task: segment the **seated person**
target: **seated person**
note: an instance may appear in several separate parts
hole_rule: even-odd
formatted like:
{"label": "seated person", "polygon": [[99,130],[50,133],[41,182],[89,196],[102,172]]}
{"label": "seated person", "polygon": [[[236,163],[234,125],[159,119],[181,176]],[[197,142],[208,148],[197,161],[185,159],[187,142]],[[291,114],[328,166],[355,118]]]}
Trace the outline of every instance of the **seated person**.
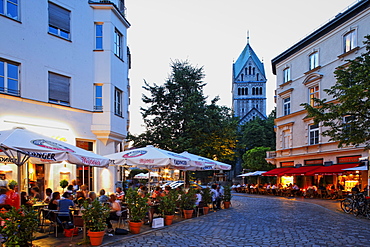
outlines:
{"label": "seated person", "polygon": [[125,193],[122,189],[121,187],[117,187],[116,189],[116,193],[115,193],[118,200],[124,201]]}
{"label": "seated person", "polygon": [[87,199],[84,196],[84,195],[82,191],[78,191],[77,190],[75,199],[74,201],[75,205],[82,206],[82,203]]}
{"label": "seated person", "polygon": [[97,199],[96,193],[92,191],[91,190],[88,194],[88,195],[87,199],[89,203],[93,203],[91,202]]}
{"label": "seated person", "polygon": [[109,202],[109,198],[106,194],[105,196],[105,190],[103,189],[101,189],[99,193],[100,194],[99,199],[100,203],[103,203],[101,204]]}
{"label": "seated person", "polygon": [[0,190],[0,204],[5,204],[6,202],[7,195],[6,197],[6,195],[8,191],[8,189],[4,187],[1,187]]}
{"label": "seated person", "polygon": [[113,232],[111,220],[118,220],[122,213],[121,208],[120,202],[117,198],[115,194],[111,194],[109,199],[110,205],[110,214],[106,221],[108,229],[108,232]]}
{"label": "seated person", "polygon": [[41,200],[40,190],[39,187],[35,186],[36,187],[32,187],[31,190],[31,196],[30,194],[29,199],[34,201],[34,202],[38,201],[42,201]]}
{"label": "seated person", "polygon": [[72,219],[70,209],[70,207],[74,207],[74,202],[73,204],[72,198],[73,198],[71,194],[67,192],[66,191],[63,195],[63,199],[59,200],[58,205],[58,218],[62,221],[69,221]]}
{"label": "seated person", "polygon": [[29,200],[26,192],[22,191],[24,192],[21,192],[21,205],[26,205],[24,206],[31,207],[33,205],[32,201]]}
{"label": "seated person", "polygon": [[49,203],[52,198],[52,190],[51,188],[47,188],[45,191],[46,196],[44,200],[44,203]]}

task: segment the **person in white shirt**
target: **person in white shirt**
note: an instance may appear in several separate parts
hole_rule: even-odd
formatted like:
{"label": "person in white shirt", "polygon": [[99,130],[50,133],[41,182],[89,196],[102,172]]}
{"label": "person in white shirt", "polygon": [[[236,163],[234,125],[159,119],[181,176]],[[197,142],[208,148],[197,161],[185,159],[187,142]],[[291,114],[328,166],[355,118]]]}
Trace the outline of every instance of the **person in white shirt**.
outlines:
{"label": "person in white shirt", "polygon": [[217,210],[217,205],[216,205],[218,197],[219,199],[219,194],[217,190],[216,191],[217,187],[217,184],[216,186],[215,184],[211,186],[211,190],[210,190],[212,197],[212,203],[214,211],[216,208]]}

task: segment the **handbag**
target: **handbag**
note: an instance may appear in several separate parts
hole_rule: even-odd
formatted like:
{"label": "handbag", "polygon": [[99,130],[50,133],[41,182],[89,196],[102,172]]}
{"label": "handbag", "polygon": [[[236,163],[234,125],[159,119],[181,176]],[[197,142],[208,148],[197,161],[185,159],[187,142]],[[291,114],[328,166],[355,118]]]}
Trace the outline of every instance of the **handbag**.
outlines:
{"label": "handbag", "polygon": [[122,228],[118,228],[118,226],[115,230],[115,235],[127,235],[128,234],[128,230]]}
{"label": "handbag", "polygon": [[63,224],[63,228],[66,229],[74,229],[75,227],[73,223],[74,222],[63,222],[65,223],[61,223]]}

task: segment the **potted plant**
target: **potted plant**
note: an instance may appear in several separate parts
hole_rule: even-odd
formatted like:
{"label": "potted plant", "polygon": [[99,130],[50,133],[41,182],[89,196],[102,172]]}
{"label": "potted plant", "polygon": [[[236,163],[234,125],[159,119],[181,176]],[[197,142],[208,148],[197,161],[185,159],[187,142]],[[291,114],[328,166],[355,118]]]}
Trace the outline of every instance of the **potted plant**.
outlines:
{"label": "potted plant", "polygon": [[224,208],[227,209],[230,207],[231,202],[230,202],[232,197],[231,192],[231,187],[227,185],[228,186],[224,186],[224,194],[223,196]]}
{"label": "potted plant", "polygon": [[129,223],[130,231],[131,233],[136,234],[140,233],[140,229],[144,219],[149,207],[148,202],[148,197],[142,197],[142,196],[138,194],[137,190],[135,190],[131,188],[129,188],[126,194],[125,199],[127,206],[129,210]]}
{"label": "potted plant", "polygon": [[109,216],[110,210],[109,206],[101,204],[98,200],[93,200],[90,205],[87,200],[83,202],[82,217],[86,226],[88,230],[88,235],[90,238],[90,244],[96,246],[102,243],[105,232],[106,224],[106,220]]}
{"label": "potted plant", "polygon": [[181,207],[183,210],[184,214],[184,218],[187,219],[191,218],[193,214],[195,206],[196,198],[196,194],[194,189],[189,189],[189,191],[188,192],[181,195],[180,204],[181,202]]}
{"label": "potted plant", "polygon": [[19,210],[14,207],[10,207],[12,208],[1,216],[4,222],[4,226],[0,230],[1,235],[4,237],[5,241],[4,246],[32,246],[32,242],[35,238],[33,233],[37,228],[39,220],[37,211],[31,208],[27,208],[23,205]]}
{"label": "potted plant", "polygon": [[66,180],[64,179],[60,181],[60,185],[62,188],[64,193],[64,189],[68,186],[69,182]]}
{"label": "potted plant", "polygon": [[159,209],[163,216],[165,225],[171,225],[173,220],[176,208],[176,205],[178,197],[178,192],[174,190],[170,190],[168,194],[160,199]]}
{"label": "potted plant", "polygon": [[203,208],[203,212],[204,214],[208,214],[209,210],[209,204],[213,203],[212,202],[212,197],[211,193],[210,188],[206,187],[208,188],[203,188],[202,191],[202,200],[205,206]]}

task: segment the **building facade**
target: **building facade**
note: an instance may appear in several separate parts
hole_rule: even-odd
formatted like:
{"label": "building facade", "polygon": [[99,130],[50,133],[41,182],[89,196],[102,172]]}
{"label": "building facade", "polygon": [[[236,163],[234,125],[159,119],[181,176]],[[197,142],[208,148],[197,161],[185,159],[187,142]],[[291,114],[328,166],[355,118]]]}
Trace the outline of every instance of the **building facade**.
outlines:
{"label": "building facade", "polygon": [[[285,176],[285,180],[281,181],[284,185],[288,182],[298,182],[303,186],[307,186],[313,183],[333,184],[336,186],[340,184],[348,189],[358,182],[364,187],[367,183],[366,172],[355,171],[347,172],[343,170],[335,171],[336,165],[352,167],[358,164],[360,157],[367,157],[368,153],[364,151],[363,146],[356,147],[350,146],[339,148],[337,142],[329,141],[330,138],[320,135],[326,129],[322,126],[314,124],[313,119],[305,118],[307,113],[301,104],[306,103],[313,105],[313,98],[327,99],[336,102],[322,90],[332,87],[336,82],[334,72],[337,67],[346,63],[347,59],[353,59],[365,51],[363,43],[365,35],[370,34],[370,1],[364,0],[356,3],[324,25],[273,59],[272,64],[273,72],[276,76],[276,93],[277,117],[275,121],[276,129],[276,152],[268,152],[267,161],[275,164],[277,168],[308,166],[320,166],[312,169],[321,168],[315,171],[308,169],[299,176]],[[280,173],[281,176],[284,180],[284,173]],[[322,165],[328,167],[323,169]]]}
{"label": "building facade", "polygon": [[[124,0],[98,1],[87,0],[81,1],[51,0],[49,1],[0,1],[0,31],[3,35],[0,41],[0,131],[20,127],[61,140],[101,155],[122,151],[129,124],[129,78],[130,54],[127,44],[127,30],[130,26],[125,16]],[[26,182],[22,184],[21,190],[32,185],[36,185],[43,189],[50,187],[54,190],[60,190],[59,183],[61,179],[76,180],[81,184],[88,184],[91,190],[105,189],[114,192],[115,181],[121,180],[121,175],[113,165],[107,169],[83,167],[70,164],[29,164],[23,168],[22,175]],[[17,170],[12,164],[8,164],[12,169],[4,174],[8,180],[17,178]],[[0,163],[0,173],[5,165]]]}
{"label": "building facade", "polygon": [[259,59],[253,50],[248,41],[247,44],[237,60],[233,65],[232,94],[232,106],[234,113],[234,115],[240,118],[240,124],[242,124],[258,117],[262,119],[266,119],[266,79],[264,65]]}

